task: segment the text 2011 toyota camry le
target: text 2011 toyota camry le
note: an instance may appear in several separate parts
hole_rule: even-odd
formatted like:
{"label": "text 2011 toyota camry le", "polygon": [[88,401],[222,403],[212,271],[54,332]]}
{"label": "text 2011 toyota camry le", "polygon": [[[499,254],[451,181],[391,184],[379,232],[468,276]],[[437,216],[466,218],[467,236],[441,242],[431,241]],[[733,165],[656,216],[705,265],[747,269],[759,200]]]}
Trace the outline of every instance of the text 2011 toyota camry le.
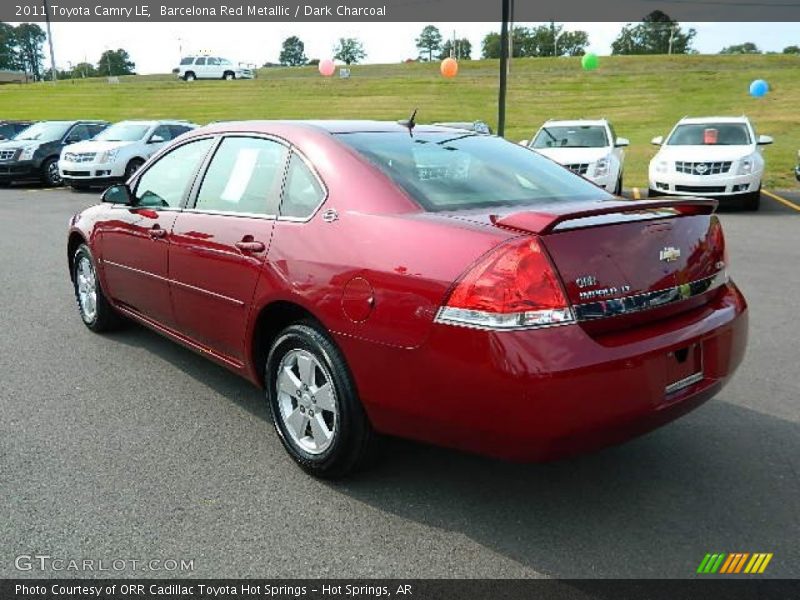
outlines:
{"label": "text 2011 toyota camry le", "polygon": [[548,460],[618,442],[668,422],[707,401],[723,387],[742,360],[747,340],[746,301],[729,277],[725,243],[713,200],[680,199],[634,202],[620,200],[536,153],[498,138],[445,128],[373,122],[245,122],[217,124],[183,135],[149,161],[126,184],[107,189],[102,203],[73,216],[69,228],[68,263],[82,320],[93,331],[107,330],[123,316],[144,324],[263,386],[278,434],[289,454],[311,474],[329,477],[341,476],[362,464],[378,434],[389,434],[515,460]]}

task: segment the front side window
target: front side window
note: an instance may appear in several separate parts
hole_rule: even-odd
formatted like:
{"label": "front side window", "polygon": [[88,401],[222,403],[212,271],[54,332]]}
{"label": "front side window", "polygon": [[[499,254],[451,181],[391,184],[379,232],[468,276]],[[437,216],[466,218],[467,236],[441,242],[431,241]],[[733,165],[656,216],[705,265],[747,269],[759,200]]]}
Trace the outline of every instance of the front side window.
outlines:
{"label": "front side window", "polygon": [[162,157],[143,174],[136,185],[135,196],[135,204],[142,207],[179,208],[196,171],[213,143],[213,138],[206,138],[182,145]]}
{"label": "front side window", "polygon": [[154,142],[162,142],[171,140],[173,137],[172,132],[169,126],[165,125],[159,125],[154,131],[150,138]]}
{"label": "front side window", "polygon": [[742,123],[709,123],[705,124],[685,124],[677,126],[667,141],[667,145],[674,146],[715,145],[749,145],[751,141],[750,134],[746,125]]}
{"label": "front side window", "polygon": [[84,141],[92,138],[94,134],[91,131],[88,125],[84,124],[79,124],[72,128],[69,133],[66,139],[70,142]]}
{"label": "front side window", "polygon": [[220,64],[220,60],[214,57],[209,57],[207,60],[207,64],[212,66],[216,66]]}
{"label": "front side window", "polygon": [[412,138],[407,132],[378,132],[339,134],[338,139],[353,148],[389,177],[427,211],[457,210],[483,207],[528,205],[544,203],[610,199],[612,196],[575,174],[534,152],[496,137],[454,131],[453,133],[414,133]]}
{"label": "front side window", "polygon": [[605,127],[601,126],[543,126],[537,134],[532,145],[536,149],[559,148],[586,148],[605,147],[609,145]]}
{"label": "front side window", "polygon": [[196,202],[196,210],[232,212],[250,214],[275,215],[288,151],[286,147],[275,141],[260,138],[240,137],[228,137],[221,143],[212,160],[204,177]]}
{"label": "front side window", "polygon": [[325,192],[317,179],[306,164],[297,154],[293,153],[290,162],[284,194],[279,213],[284,217],[306,218],[313,214],[325,197]]}

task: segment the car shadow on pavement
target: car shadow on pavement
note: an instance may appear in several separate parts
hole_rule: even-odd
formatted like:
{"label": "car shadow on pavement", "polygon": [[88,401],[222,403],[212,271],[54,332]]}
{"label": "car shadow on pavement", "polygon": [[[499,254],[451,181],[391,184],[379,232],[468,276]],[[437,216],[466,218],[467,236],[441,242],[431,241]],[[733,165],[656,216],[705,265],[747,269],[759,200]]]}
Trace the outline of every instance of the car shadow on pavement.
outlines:
{"label": "car shadow on pavement", "polygon": [[381,463],[356,479],[331,486],[379,510],[429,526],[459,532],[476,542],[541,573],[561,578],[692,577],[706,552],[775,552],[768,576],[795,577],[800,551],[800,521],[798,517],[800,430],[796,424],[716,400],[674,423],[629,443],[591,455],[560,462],[536,465],[511,464],[398,440],[388,441]]}
{"label": "car shadow on pavement", "polygon": [[272,419],[264,398],[263,392],[248,381],[206,358],[138,324],[128,322],[119,330],[105,335],[108,339],[131,347],[143,349],[166,361],[185,374],[213,390],[219,395],[232,401],[240,407],[257,417],[272,423]]}
{"label": "car shadow on pavement", "polygon": [[[629,443],[573,459],[545,464],[515,464],[397,439],[384,439],[379,459],[370,469],[344,481],[325,483],[330,489],[386,513],[433,528],[454,532],[542,574],[563,578],[692,577],[706,552],[774,552],[767,576],[795,577],[794,567],[800,559],[800,520],[796,508],[800,490],[800,425],[725,402],[725,391],[719,397],[679,420]],[[260,419],[272,422],[261,391],[220,366],[140,326],[130,325],[109,339],[150,352]]]}

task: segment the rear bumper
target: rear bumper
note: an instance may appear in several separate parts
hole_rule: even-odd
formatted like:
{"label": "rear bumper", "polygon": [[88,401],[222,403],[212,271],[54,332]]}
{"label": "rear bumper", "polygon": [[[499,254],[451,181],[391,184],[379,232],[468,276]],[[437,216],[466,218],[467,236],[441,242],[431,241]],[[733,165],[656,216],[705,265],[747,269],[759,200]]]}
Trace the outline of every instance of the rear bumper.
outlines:
{"label": "rear bumper", "polygon": [[[579,324],[520,332],[490,332],[436,324],[427,344],[415,350],[391,349],[347,338],[339,339],[354,373],[359,392],[375,428],[382,432],[507,459],[526,461],[552,460],[617,443],[658,427],[694,409],[720,391],[743,359],[748,332],[746,301],[731,282],[720,288],[711,303],[677,317],[593,338]],[[703,379],[669,394],[669,353],[699,343],[703,350]]]}

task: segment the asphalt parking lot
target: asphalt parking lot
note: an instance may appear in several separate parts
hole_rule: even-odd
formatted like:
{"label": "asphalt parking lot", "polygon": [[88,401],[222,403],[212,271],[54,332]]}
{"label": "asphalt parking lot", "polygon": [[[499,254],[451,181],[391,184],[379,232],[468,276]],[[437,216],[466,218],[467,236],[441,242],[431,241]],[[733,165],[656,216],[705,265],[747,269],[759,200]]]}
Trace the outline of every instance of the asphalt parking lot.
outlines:
{"label": "asphalt parking lot", "polygon": [[[706,552],[774,552],[766,577],[798,577],[800,558],[800,377],[796,376],[800,323],[793,308],[800,290],[800,211],[766,196],[760,213],[723,210],[733,275],[750,302],[751,334],[747,358],[733,381],[717,398],[677,422],[622,446],[568,461],[543,465],[510,464],[401,441],[388,441],[382,462],[358,478],[335,484],[314,481],[293,465],[275,436],[260,392],[224,369],[134,324],[107,337],[90,333],[78,318],[66,269],[65,232],[69,215],[99,200],[97,195],[31,187],[0,189],[0,374],[0,503],[4,509],[0,525],[0,577],[81,575],[74,572],[16,571],[17,555],[42,554],[69,559],[194,559],[194,571],[181,573],[123,571],[112,575],[138,576],[247,577],[691,577]],[[780,192],[780,197],[800,205],[800,193]]]}

